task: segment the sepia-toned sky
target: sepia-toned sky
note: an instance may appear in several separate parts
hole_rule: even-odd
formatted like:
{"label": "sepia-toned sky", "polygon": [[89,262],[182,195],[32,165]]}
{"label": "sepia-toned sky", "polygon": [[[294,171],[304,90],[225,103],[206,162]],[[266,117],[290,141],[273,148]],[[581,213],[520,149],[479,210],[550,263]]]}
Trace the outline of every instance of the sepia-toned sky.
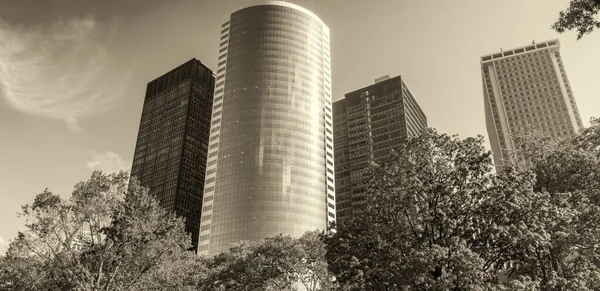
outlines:
{"label": "sepia-toned sky", "polygon": [[[21,205],[32,202],[35,195],[47,188],[68,198],[75,182],[87,179],[93,170],[115,171],[121,169],[130,170],[146,83],[193,57],[216,69],[220,27],[223,17],[250,1],[240,0],[1,0],[0,9],[0,253],[23,226],[24,221],[16,217]],[[402,75],[428,117],[429,125],[440,131],[465,137],[481,134],[486,137],[479,56],[557,37],[561,42],[561,53],[580,112],[586,126],[591,116],[600,116],[600,30],[577,41],[575,33],[559,35],[549,28],[561,10],[567,7],[569,0],[454,0],[299,0],[292,1],[314,12],[329,26],[331,37],[332,79],[334,101],[346,93],[373,83],[374,79],[383,75]]]}

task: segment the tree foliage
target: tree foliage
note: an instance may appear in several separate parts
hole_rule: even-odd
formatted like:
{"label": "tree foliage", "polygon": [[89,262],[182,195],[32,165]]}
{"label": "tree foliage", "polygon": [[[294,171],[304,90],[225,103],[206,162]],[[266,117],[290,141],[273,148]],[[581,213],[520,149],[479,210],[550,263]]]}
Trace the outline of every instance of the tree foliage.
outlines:
{"label": "tree foliage", "polygon": [[463,140],[430,130],[401,146],[387,164],[373,167],[371,180],[365,196],[365,208],[347,221],[340,224],[336,234],[325,239],[327,246],[326,257],[331,270],[345,290],[593,290],[600,285],[598,267],[598,246],[600,218],[599,197],[600,165],[598,157],[598,121],[594,121],[592,126],[573,138],[554,144],[537,141],[522,147],[528,150],[519,154],[528,159],[528,167],[520,169],[510,167],[497,174],[492,172],[490,153],[484,149],[482,138],[468,138]]}
{"label": "tree foliage", "polygon": [[553,29],[560,33],[570,30],[577,30],[577,39],[581,39],[584,35],[589,33],[600,27],[600,22],[597,18],[598,13],[600,10],[600,0],[571,0],[567,9],[560,12],[558,20],[552,25]]}
{"label": "tree foliage", "polygon": [[535,174],[534,190],[545,195],[544,200],[549,201],[547,209],[551,209],[554,213],[547,215],[551,220],[546,227],[549,235],[546,239],[543,247],[536,250],[536,257],[529,259],[529,263],[523,261],[519,263],[541,278],[541,287],[550,290],[596,290],[592,286],[600,286],[598,267],[600,262],[598,250],[600,215],[600,119],[592,119],[590,127],[584,129],[574,137],[554,142],[539,142],[539,139],[523,139],[523,145],[520,155],[527,161],[525,169]]}
{"label": "tree foliage", "polygon": [[148,193],[135,179],[128,191],[127,182],[128,178],[126,173],[107,175],[95,171],[88,181],[77,183],[70,199],[66,200],[47,190],[37,195],[32,204],[23,206],[22,214],[26,219],[26,231],[22,233],[11,243],[3,261],[0,285],[5,290],[144,290],[153,289],[158,281],[168,284],[160,287],[170,286],[178,289],[182,287],[178,274],[173,273],[173,269],[193,260],[187,249],[191,244],[184,230],[183,221],[162,209]]}
{"label": "tree foliage", "polygon": [[322,290],[329,290],[331,276],[327,269],[327,264],[324,259],[325,247],[320,238],[319,232],[313,231],[295,239],[288,236],[279,235],[267,238],[258,242],[242,242],[233,246],[227,251],[207,259],[206,264],[208,272],[199,283],[199,290],[295,290],[300,285],[309,291]]}
{"label": "tree foliage", "polygon": [[472,237],[478,235],[474,227],[476,215],[490,181],[491,155],[484,150],[481,137],[462,140],[429,130],[419,137],[410,140],[394,153],[389,163],[374,168],[366,196],[364,211],[339,226],[337,234],[328,239],[328,249],[327,258],[338,281],[349,290],[403,290],[409,288],[417,290],[447,290],[455,288],[475,290],[480,282],[485,281],[487,275],[481,267],[485,263],[473,250]]}
{"label": "tree foliage", "polygon": [[308,291],[327,290],[331,279],[324,257],[325,246],[318,231],[309,232],[299,238],[279,235],[256,242],[242,242],[228,251],[213,257],[198,257],[192,252],[187,251],[191,244],[189,235],[185,233],[183,221],[162,209],[154,198],[134,179],[127,185],[128,176],[124,173],[110,175],[94,172],[88,181],[77,184],[70,199],[66,200],[47,190],[37,195],[32,204],[24,205],[21,215],[25,217],[27,230],[12,241],[5,256],[0,258],[0,290],[295,290],[299,286]]}
{"label": "tree foliage", "polygon": [[352,216],[338,225],[336,232],[326,233],[314,231],[297,238],[279,235],[255,242],[239,242],[227,251],[212,257],[198,257],[187,251],[191,243],[181,219],[163,210],[134,179],[128,187],[126,173],[107,175],[95,171],[88,181],[77,184],[71,198],[67,200],[46,190],[36,196],[32,204],[22,206],[27,230],[12,241],[5,256],[0,258],[0,290],[330,290],[332,286],[340,290],[600,290],[600,119],[593,119],[590,126],[571,138],[558,141],[533,134],[516,136],[515,164],[496,174],[493,170],[490,153],[484,149],[482,137],[461,139],[429,130],[405,143],[382,165],[373,165],[361,209],[356,209]]}

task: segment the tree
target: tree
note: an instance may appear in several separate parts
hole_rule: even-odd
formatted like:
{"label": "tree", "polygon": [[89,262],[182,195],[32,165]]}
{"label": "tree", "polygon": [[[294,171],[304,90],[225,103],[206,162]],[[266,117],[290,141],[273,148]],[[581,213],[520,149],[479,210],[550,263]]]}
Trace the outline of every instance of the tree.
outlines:
{"label": "tree", "polygon": [[591,118],[591,126],[580,131],[577,135],[565,139],[557,140],[537,132],[519,133],[512,137],[520,146],[513,155],[515,167],[525,170],[532,170],[536,176],[535,191],[568,192],[585,189],[597,193],[600,189],[600,174],[597,166],[600,160],[600,119]]}
{"label": "tree", "polygon": [[531,214],[543,210],[554,212],[545,215],[549,220],[544,227],[548,235],[544,240],[545,246],[537,245],[535,256],[523,252],[522,256],[513,258],[522,267],[515,272],[522,274],[524,270],[532,276],[540,277],[540,287],[547,290],[585,290],[600,284],[600,258],[597,249],[600,236],[600,158],[600,119],[592,119],[590,127],[584,129],[574,137],[553,142],[546,138],[519,137],[522,146],[518,153],[526,163],[528,170],[535,174],[534,190],[544,196],[545,204],[532,209]]}
{"label": "tree", "polygon": [[269,237],[257,242],[250,242],[246,241],[232,246],[229,250],[207,259],[206,266],[208,272],[198,285],[200,290],[296,290],[297,285],[303,285],[307,291],[324,290],[329,290],[330,281],[331,277],[327,270],[327,265],[324,259],[325,248],[318,232],[314,231],[295,239],[289,236],[278,235],[273,237]]}
{"label": "tree", "polygon": [[[44,273],[43,275],[44,268],[40,261],[27,257],[19,257],[14,255],[12,256],[0,256],[0,290],[38,290],[42,288],[36,288],[43,285]],[[20,240],[19,236],[16,240]]]}
{"label": "tree", "polygon": [[341,223],[336,234],[327,240],[327,259],[337,280],[348,290],[462,290],[467,289],[476,290],[483,288],[480,284],[488,279],[489,275],[482,268],[484,261],[472,248],[472,237],[478,235],[474,219],[486,190],[491,182],[491,154],[484,149],[481,137],[462,140],[429,130],[418,137],[409,140],[392,155],[389,163],[372,168],[372,178],[366,194],[364,211],[352,217],[348,223]]}
{"label": "tree", "polygon": [[302,237],[296,239],[301,251],[296,271],[299,281],[303,284],[307,291],[326,290],[330,290],[334,285],[332,281],[333,277],[331,273],[328,270],[328,265],[325,259],[326,249],[323,239],[325,232],[314,231],[305,233]]}
{"label": "tree", "polygon": [[571,0],[569,6],[566,10],[560,12],[559,18],[552,26],[557,32],[562,33],[568,30],[577,30],[577,40],[581,39],[584,35],[589,33],[600,27],[600,21],[597,20],[597,15],[600,10],[600,0]]}
{"label": "tree", "polygon": [[327,250],[326,256],[330,269],[345,290],[591,290],[600,284],[597,246],[600,239],[600,214],[598,185],[599,181],[598,144],[594,144],[597,128],[585,129],[583,134],[555,145],[524,145],[522,156],[532,155],[525,168],[519,169],[509,166],[497,175],[491,171],[490,153],[483,148],[481,137],[462,140],[429,130],[400,147],[384,165],[373,167],[369,189],[365,194],[365,206],[363,210],[338,226],[337,233],[325,239]]}
{"label": "tree", "polygon": [[596,156],[600,157],[600,118],[595,118],[591,117],[590,122],[591,126],[584,129],[577,134],[571,141],[572,146],[576,149],[581,150],[587,151],[596,154]]}
{"label": "tree", "polygon": [[564,193],[553,195],[547,192],[534,191],[535,183],[534,174],[530,171],[519,173],[513,168],[509,168],[498,175],[480,209],[477,227],[482,234],[475,242],[475,250],[486,260],[486,264],[496,264],[504,272],[510,284],[533,282],[542,290],[560,290],[564,287],[568,290],[581,290],[585,286],[593,286],[586,283],[576,288],[572,288],[573,271],[577,261],[572,251],[578,241],[574,238],[573,226],[577,225],[578,210],[569,201],[571,195]]}
{"label": "tree", "polygon": [[[27,220],[26,225],[27,231],[20,234],[10,245],[3,263],[11,268],[3,270],[0,285],[12,290],[143,290],[163,288],[169,286],[178,289],[185,288],[185,278],[173,273],[176,268],[194,263],[193,255],[185,250],[192,244],[185,232],[183,221],[162,209],[154,198],[134,178],[127,187],[128,177],[126,173],[106,175],[96,170],[88,181],[77,184],[71,198],[67,201],[47,190],[37,195],[32,205],[24,205],[22,214]],[[156,286],[156,281],[171,285]]]}

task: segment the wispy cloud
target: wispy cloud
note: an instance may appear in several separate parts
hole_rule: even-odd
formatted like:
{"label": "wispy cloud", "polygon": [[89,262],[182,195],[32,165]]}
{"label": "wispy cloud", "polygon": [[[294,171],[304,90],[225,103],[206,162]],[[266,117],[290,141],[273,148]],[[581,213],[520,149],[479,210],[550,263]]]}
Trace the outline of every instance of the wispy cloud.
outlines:
{"label": "wispy cloud", "polygon": [[101,170],[106,173],[113,173],[121,171],[129,171],[131,167],[131,163],[125,160],[118,154],[114,152],[110,151],[103,152],[89,151],[91,158],[86,164],[87,168],[91,170]]}
{"label": "wispy cloud", "polygon": [[64,120],[69,130],[75,133],[79,133],[83,131],[82,130],[77,119],[70,117],[66,118]]}
{"label": "wispy cloud", "polygon": [[107,46],[114,30],[100,25],[91,17],[57,21],[44,26],[15,26],[0,20],[0,94],[13,108],[29,114],[63,120],[71,131],[80,132],[79,119],[109,107],[125,84],[125,74],[114,57],[110,54]]}

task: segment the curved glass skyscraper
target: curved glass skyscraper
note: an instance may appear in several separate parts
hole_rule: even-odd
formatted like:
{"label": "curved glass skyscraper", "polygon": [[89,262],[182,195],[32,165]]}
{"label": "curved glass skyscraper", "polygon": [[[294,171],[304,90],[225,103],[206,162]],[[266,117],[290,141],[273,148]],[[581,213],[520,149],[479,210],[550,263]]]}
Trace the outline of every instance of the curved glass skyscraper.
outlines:
{"label": "curved glass skyscraper", "polygon": [[283,1],[264,1],[235,11],[222,25],[219,57],[208,154],[206,178],[198,249],[201,254],[215,254],[227,249],[230,244],[243,240],[257,240],[279,233],[300,237],[307,230],[324,229],[335,220],[335,205],[331,98],[329,29],[317,16],[302,7]]}

